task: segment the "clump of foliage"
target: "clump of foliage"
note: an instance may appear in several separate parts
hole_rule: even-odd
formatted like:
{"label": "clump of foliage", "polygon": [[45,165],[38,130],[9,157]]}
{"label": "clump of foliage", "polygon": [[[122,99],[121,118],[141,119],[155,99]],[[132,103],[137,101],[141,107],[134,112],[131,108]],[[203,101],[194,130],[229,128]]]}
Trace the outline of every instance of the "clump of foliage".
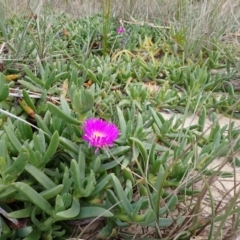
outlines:
{"label": "clump of foliage", "polygon": [[[49,22],[47,15],[28,18],[19,16],[3,19],[0,30],[1,43],[7,50],[1,50],[2,70],[0,77],[0,174],[1,239],[65,239],[73,237],[82,238],[87,231],[89,226],[97,222],[101,224],[91,239],[104,239],[118,237],[125,239],[151,237],[151,239],[187,239],[203,231],[208,226],[212,227],[209,236],[218,236],[228,217],[233,215],[239,217],[239,209],[235,207],[239,192],[231,199],[230,204],[221,209],[221,199],[216,206],[209,186],[216,177],[233,177],[232,173],[220,171],[232,156],[237,164],[239,160],[234,157],[240,148],[238,135],[240,130],[235,128],[233,122],[228,126],[221,127],[216,112],[235,115],[239,108],[239,98],[231,84],[226,87],[225,83],[237,73],[229,67],[234,63],[216,49],[207,50],[203,48],[198,58],[185,55],[183,46],[186,40],[180,30],[136,25],[124,25],[124,31],[116,31],[121,27],[115,19],[108,20],[107,27],[99,24],[103,17],[98,15],[79,20],[68,19],[64,14]],[[111,148],[101,148],[97,151],[84,141],[82,128],[86,120],[93,117],[114,123],[119,129],[120,135]],[[207,192],[210,196],[211,212],[208,216],[201,214],[201,203]],[[123,229],[135,223],[143,229],[155,229],[145,234],[138,233],[133,234]],[[196,125],[184,126],[186,118],[189,113],[200,116]],[[226,157],[218,169],[209,169],[209,165],[218,157]],[[210,134],[204,134],[207,117],[212,119]],[[146,85],[152,83],[159,86],[159,90],[152,93]],[[212,75],[210,69],[225,68],[225,72]],[[167,110],[175,113],[167,120],[162,113]],[[203,188],[196,188],[194,184],[203,181]],[[225,91],[218,100],[215,94]],[[239,226],[236,219],[233,231]],[[217,228],[215,222],[221,222]]]}

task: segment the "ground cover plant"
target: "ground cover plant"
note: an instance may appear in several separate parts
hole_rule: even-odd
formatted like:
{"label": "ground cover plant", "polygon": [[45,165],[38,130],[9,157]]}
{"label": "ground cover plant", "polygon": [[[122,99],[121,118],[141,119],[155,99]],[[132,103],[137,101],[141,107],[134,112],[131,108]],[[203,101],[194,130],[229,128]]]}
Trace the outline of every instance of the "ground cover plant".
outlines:
{"label": "ground cover plant", "polygon": [[[239,155],[240,145],[239,136],[240,130],[233,119],[239,119],[239,96],[238,91],[239,57],[237,28],[240,10],[235,1],[221,1],[216,5],[216,1],[174,1],[170,4],[165,1],[142,2],[136,5],[133,1],[125,1],[125,7],[115,8],[117,3],[106,0],[100,4],[100,12],[79,17],[54,11],[56,2],[29,2],[17,12],[13,11],[15,1],[2,1],[0,8],[0,198],[0,239],[149,239],[182,240],[200,236],[210,239],[224,239],[235,236],[239,230],[239,191],[237,179],[237,168],[240,164]],[[224,182],[224,177],[233,179],[234,186],[219,195],[212,189],[217,180]],[[230,117],[228,124],[221,126],[219,114]],[[195,124],[186,124],[188,117],[197,118]],[[66,1],[64,6],[75,6],[75,2]],[[160,12],[162,6],[162,17],[157,17],[156,12]],[[227,172],[224,167],[229,164],[232,168]],[[148,11],[142,11],[146,2]]]}

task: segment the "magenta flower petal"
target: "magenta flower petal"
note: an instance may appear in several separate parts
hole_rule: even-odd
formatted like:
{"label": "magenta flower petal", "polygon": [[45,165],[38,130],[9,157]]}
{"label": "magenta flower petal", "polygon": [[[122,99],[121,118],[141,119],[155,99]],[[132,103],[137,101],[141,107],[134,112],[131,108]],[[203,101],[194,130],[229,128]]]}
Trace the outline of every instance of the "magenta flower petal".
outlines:
{"label": "magenta flower petal", "polygon": [[83,127],[83,139],[88,142],[92,146],[97,148],[96,151],[100,148],[109,147],[111,147],[116,139],[117,139],[119,135],[119,131],[117,127],[113,124],[100,119],[94,118],[90,118],[85,121]]}
{"label": "magenta flower petal", "polygon": [[118,28],[117,32],[119,33],[117,34],[121,34],[125,32],[125,29],[123,27],[119,27],[121,28]]}

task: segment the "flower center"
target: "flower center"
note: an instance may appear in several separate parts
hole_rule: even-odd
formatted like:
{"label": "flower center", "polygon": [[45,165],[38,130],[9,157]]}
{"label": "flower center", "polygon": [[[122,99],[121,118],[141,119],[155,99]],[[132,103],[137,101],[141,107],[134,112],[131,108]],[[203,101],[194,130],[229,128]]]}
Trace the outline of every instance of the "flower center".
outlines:
{"label": "flower center", "polygon": [[97,131],[96,131],[94,132],[93,133],[93,137],[96,138],[100,137],[101,138],[107,136],[105,134]]}

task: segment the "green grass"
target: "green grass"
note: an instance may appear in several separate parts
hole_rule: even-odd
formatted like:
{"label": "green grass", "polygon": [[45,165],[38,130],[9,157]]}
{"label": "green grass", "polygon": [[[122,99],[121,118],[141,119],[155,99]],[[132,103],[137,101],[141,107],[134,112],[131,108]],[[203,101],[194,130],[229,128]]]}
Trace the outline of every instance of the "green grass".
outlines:
{"label": "green grass", "polygon": [[[236,168],[240,165],[238,156],[240,148],[238,123],[240,106],[237,80],[239,76],[237,26],[240,14],[239,7],[234,1],[208,1],[176,1],[172,3],[157,1],[139,1],[137,5],[132,1],[105,1],[105,5],[81,1],[81,6],[69,1],[27,2],[27,6],[14,1],[2,1],[0,20],[0,61],[2,69],[0,76],[0,208],[1,239],[166,239],[189,239],[195,236],[203,236],[207,239],[224,239],[239,230],[238,181]],[[116,123],[121,134],[111,149],[101,149],[96,153],[82,138],[82,124],[92,116]],[[218,180],[225,184],[224,177],[233,179],[233,189],[228,189],[219,196],[213,187]],[[229,120],[225,125],[221,124],[220,114],[227,116]],[[120,26],[126,30],[121,35],[117,31]],[[230,232],[223,231],[230,221]],[[87,230],[91,225],[95,228],[93,233]],[[132,226],[137,226],[139,230],[130,231]],[[59,14],[67,7],[67,14]],[[228,191],[234,191],[231,196]],[[225,169],[230,165],[230,170]]]}

